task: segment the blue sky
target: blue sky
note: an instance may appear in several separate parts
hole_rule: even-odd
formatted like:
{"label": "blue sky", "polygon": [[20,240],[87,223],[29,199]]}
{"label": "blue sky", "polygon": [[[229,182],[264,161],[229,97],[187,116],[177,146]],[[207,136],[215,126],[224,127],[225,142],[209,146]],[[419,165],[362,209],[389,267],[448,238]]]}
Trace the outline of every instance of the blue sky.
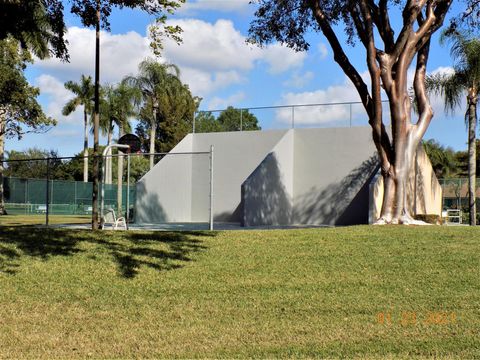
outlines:
{"label": "blue sky", "polygon": [[[309,34],[311,49],[304,53],[296,53],[277,44],[260,49],[245,43],[249,24],[253,16],[253,9],[247,0],[190,0],[169,22],[182,26],[184,42],[179,46],[166,40],[163,61],[174,63],[180,67],[182,80],[189,85],[193,94],[203,98],[201,110],[222,109],[228,106],[246,107],[358,101],[358,95],[334,61],[327,43],[320,34]],[[58,150],[61,155],[69,156],[81,151],[83,145],[82,134],[82,117],[80,109],[68,117],[61,116],[61,108],[72,96],[63,86],[64,82],[71,80],[78,81],[81,74],[94,75],[94,30],[83,28],[77,18],[67,15],[70,63],[63,63],[55,59],[37,62],[27,69],[28,80],[41,90],[40,100],[46,113],[58,120],[58,125],[47,133],[26,135],[22,140],[7,140],[6,150],[19,150],[35,146],[44,149]],[[101,83],[116,83],[127,75],[135,75],[138,63],[146,57],[152,56],[148,46],[147,27],[154,20],[139,11],[122,10],[113,12],[111,19],[111,33],[102,33],[101,43],[102,65]],[[353,105],[350,111],[350,106],[332,106],[297,108],[294,113],[296,126],[344,126],[349,123],[351,110],[353,125],[366,124],[366,118],[361,106]],[[441,99],[431,98],[435,116],[425,138],[435,138],[442,144],[458,150],[465,150],[467,135],[461,109],[454,115],[445,115]],[[254,111],[264,129],[289,127],[291,122],[291,109]],[[433,38],[428,72],[449,71],[451,64],[448,48],[438,46],[438,35]],[[347,50],[360,72],[366,76],[363,47],[358,45]]]}

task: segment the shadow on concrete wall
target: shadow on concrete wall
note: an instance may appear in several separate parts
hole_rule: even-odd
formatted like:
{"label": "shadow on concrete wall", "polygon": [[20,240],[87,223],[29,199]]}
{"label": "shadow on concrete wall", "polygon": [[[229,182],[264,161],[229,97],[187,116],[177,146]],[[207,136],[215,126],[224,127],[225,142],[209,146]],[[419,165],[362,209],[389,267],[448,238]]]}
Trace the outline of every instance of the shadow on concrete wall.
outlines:
{"label": "shadow on concrete wall", "polygon": [[247,226],[272,225],[286,225],[292,223],[292,205],[291,196],[288,194],[283,182],[277,158],[274,153],[269,153],[258,167],[252,173],[242,185],[243,218],[242,225]]}
{"label": "shadow on concrete wall", "polygon": [[214,215],[214,221],[219,222],[227,222],[238,223],[242,223],[243,215],[243,201],[241,201],[233,212],[228,211]]}
{"label": "shadow on concrete wall", "polygon": [[136,223],[162,223],[169,222],[165,211],[160,201],[158,194],[153,193],[148,191],[147,190],[143,182],[137,182],[137,191],[136,195],[137,197],[135,206],[134,221]]}
{"label": "shadow on concrete wall", "polygon": [[369,185],[379,168],[377,155],[373,155],[369,159],[364,161],[361,165],[353,170],[339,182],[330,184],[322,190],[312,187],[309,192],[296,199],[294,207],[294,215],[295,223],[317,225],[341,225],[364,224],[368,223],[369,203]]}

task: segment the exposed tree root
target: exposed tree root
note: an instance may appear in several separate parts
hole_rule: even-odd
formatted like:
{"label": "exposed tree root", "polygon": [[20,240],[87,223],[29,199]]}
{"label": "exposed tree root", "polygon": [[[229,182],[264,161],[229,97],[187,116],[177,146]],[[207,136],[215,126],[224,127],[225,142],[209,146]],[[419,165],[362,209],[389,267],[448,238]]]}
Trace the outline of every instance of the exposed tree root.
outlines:
{"label": "exposed tree root", "polygon": [[378,220],[373,223],[373,225],[395,225],[399,224],[404,225],[409,225],[426,226],[433,225],[426,222],[420,220],[416,220],[411,217],[411,216],[407,214],[403,214],[400,218],[394,218],[389,221],[384,217],[379,218]]}

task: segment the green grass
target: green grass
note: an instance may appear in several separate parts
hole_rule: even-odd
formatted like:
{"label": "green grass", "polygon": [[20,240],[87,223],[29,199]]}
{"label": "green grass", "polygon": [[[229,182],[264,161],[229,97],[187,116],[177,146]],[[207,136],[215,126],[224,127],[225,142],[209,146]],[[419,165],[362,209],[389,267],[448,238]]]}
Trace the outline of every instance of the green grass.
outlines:
{"label": "green grass", "polygon": [[[0,226],[12,226],[35,225],[44,225],[46,222],[46,214],[40,215],[10,215],[0,216]],[[91,215],[49,215],[49,224],[74,224],[91,223]]]}
{"label": "green grass", "polygon": [[[480,358],[480,230],[464,227],[373,227],[363,226],[331,229],[173,233],[161,232],[99,232],[0,227],[0,358],[86,358],[191,357],[228,358],[237,357],[418,358]],[[379,324],[378,313],[390,314],[391,323]],[[437,320],[428,319],[431,314],[437,315]]]}

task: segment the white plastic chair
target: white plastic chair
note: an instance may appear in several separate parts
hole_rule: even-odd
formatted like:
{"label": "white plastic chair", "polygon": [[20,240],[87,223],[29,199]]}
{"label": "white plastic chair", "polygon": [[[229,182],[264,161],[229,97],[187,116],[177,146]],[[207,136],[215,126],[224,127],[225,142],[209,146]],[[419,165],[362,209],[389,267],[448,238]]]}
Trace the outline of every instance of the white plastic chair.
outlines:
{"label": "white plastic chair", "polygon": [[113,230],[117,230],[120,226],[125,230],[127,230],[127,228],[126,221],[124,217],[121,217],[117,218],[115,212],[112,208],[110,208],[105,210],[105,213],[103,217],[103,226],[107,225],[108,224],[112,226]]}

